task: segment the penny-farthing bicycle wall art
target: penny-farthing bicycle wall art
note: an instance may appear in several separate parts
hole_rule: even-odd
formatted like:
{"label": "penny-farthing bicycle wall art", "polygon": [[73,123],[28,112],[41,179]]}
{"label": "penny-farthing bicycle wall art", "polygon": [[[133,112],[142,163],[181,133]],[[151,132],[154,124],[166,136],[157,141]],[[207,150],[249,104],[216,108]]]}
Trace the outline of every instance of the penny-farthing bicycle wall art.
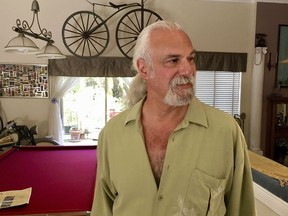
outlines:
{"label": "penny-farthing bicycle wall art", "polygon": [[[90,58],[99,56],[104,52],[108,45],[110,37],[107,22],[114,16],[123,10],[124,15],[121,16],[117,24],[115,32],[116,42],[117,46],[123,55],[131,60],[133,54],[133,50],[140,32],[147,26],[162,19],[157,13],[144,7],[146,0],[141,0],[141,3],[117,4],[110,2],[106,4],[93,3],[88,0],[86,1],[93,6],[93,11],[78,11],[70,15],[65,21],[62,28],[62,36],[63,42],[68,51],[75,56],[82,58]],[[116,10],[106,18],[104,19],[95,12],[95,6],[100,7],[110,7]]]}

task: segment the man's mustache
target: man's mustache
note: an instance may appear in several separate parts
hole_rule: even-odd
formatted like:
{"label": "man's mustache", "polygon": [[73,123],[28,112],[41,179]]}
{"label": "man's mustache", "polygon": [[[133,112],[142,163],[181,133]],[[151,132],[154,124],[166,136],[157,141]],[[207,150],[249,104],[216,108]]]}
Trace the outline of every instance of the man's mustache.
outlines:
{"label": "man's mustache", "polygon": [[174,88],[178,85],[186,84],[190,84],[194,86],[195,80],[194,76],[189,77],[185,76],[180,76],[173,78],[171,81],[170,85]]}

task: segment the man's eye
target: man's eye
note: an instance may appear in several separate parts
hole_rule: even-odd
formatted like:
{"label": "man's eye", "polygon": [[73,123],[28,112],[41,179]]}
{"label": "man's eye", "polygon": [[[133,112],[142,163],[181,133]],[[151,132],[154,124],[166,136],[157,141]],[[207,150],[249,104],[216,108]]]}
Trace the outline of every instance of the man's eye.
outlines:
{"label": "man's eye", "polygon": [[195,58],[196,57],[192,56],[188,58],[188,61],[191,63],[195,63]]}
{"label": "man's eye", "polygon": [[169,63],[173,63],[174,64],[179,62],[179,59],[177,58],[172,59],[168,60]]}

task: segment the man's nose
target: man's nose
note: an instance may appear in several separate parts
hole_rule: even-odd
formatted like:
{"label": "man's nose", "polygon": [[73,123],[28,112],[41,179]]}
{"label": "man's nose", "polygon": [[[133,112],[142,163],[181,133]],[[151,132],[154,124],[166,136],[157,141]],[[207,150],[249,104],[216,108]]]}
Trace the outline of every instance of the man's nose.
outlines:
{"label": "man's nose", "polygon": [[194,75],[196,71],[196,68],[195,63],[190,61],[186,59],[184,59],[181,63],[179,71],[179,73],[185,75],[189,74],[190,76],[190,74]]}

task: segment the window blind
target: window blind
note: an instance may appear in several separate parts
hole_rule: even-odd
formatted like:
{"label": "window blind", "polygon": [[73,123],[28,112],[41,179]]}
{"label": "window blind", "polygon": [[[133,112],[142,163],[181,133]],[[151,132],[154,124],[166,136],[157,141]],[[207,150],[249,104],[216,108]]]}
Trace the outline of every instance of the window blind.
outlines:
{"label": "window blind", "polygon": [[232,115],[240,113],[240,105],[241,83],[242,72],[232,73],[221,71],[197,71],[196,76],[196,85],[195,87],[196,95],[202,102],[220,109]]}

